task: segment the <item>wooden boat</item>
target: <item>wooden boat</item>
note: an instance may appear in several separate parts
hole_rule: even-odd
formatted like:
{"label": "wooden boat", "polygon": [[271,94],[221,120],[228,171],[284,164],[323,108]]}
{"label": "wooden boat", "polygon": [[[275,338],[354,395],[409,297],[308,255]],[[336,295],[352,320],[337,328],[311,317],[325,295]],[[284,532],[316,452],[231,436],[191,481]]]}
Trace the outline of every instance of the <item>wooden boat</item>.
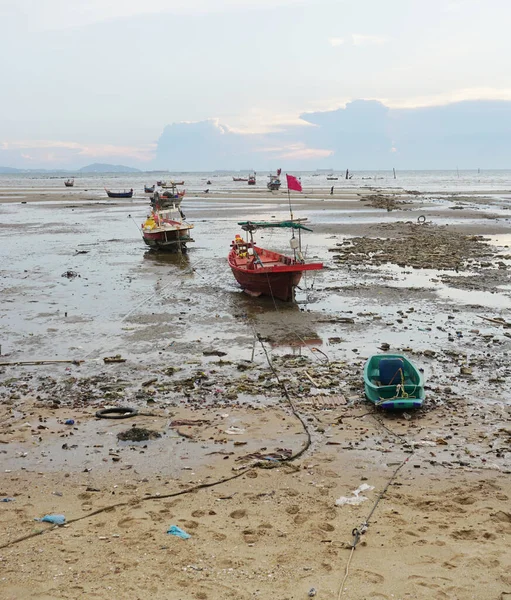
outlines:
{"label": "wooden boat", "polygon": [[253,175],[249,175],[248,180],[248,185],[256,185],[256,174],[254,173]]}
{"label": "wooden boat", "polygon": [[403,355],[393,354],[380,354],[371,356],[366,363],[364,369],[364,378],[365,394],[368,399],[376,405],[385,409],[396,409],[403,410],[420,407],[423,403],[425,397],[423,376],[416,366]]}
{"label": "wooden boat", "polygon": [[[238,234],[231,244],[231,249],[228,255],[228,261],[234,276],[245,292],[254,296],[266,295],[285,301],[294,301],[295,289],[300,281],[304,271],[323,269],[323,263],[306,263],[301,252],[301,230],[311,231],[298,220],[292,220],[283,222],[246,222],[238,223],[249,235],[251,241],[245,240]],[[253,239],[253,231],[263,228],[292,228],[293,234],[290,243],[294,256],[288,256],[256,246]],[[295,230],[300,234],[298,239],[294,236]]]}
{"label": "wooden boat", "polygon": [[105,192],[106,191],[109,198],[132,198],[133,196],[133,189],[128,190],[130,191],[117,192],[113,192],[105,188]]}
{"label": "wooden boat", "polygon": [[237,177],[233,177],[233,181],[236,182],[248,182],[248,178]]}
{"label": "wooden boat", "polygon": [[280,189],[281,185],[280,177],[281,171],[281,169],[278,169],[275,175],[271,174],[269,176],[270,180],[267,184],[267,188],[271,191],[276,191]]}
{"label": "wooden boat", "polygon": [[147,193],[154,193],[155,189],[155,185],[151,186],[145,186],[144,184],[144,192]]}
{"label": "wooden boat", "polygon": [[186,190],[178,190],[175,184],[165,189],[164,193],[155,192],[151,200],[154,207],[158,203],[161,207],[165,202],[168,206],[174,204],[176,205],[180,204],[182,200],[186,193]]}
{"label": "wooden boat", "polygon": [[167,210],[153,210],[141,227],[144,242],[151,248],[157,250],[164,250],[170,252],[187,252],[186,244],[194,241],[190,235],[190,230],[195,226],[185,222],[185,217],[180,208],[174,205]]}
{"label": "wooden boat", "polygon": [[172,188],[178,185],[184,185],[184,181],[176,182],[171,180],[171,181],[168,182],[164,181],[159,182],[159,184],[161,187],[165,189]]}
{"label": "wooden boat", "polygon": [[65,181],[64,180],[64,185],[67,187],[73,187],[74,185],[74,178],[72,178]]}
{"label": "wooden boat", "polygon": [[332,176],[327,176],[327,178],[325,179],[330,180],[338,180],[338,177]]}

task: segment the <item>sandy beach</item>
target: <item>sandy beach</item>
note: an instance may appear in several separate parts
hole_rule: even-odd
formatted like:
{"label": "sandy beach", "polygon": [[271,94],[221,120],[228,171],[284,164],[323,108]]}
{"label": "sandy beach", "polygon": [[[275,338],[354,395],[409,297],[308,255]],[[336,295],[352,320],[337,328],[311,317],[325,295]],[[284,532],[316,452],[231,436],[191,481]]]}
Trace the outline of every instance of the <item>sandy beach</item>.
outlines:
{"label": "sandy beach", "polygon": [[[409,600],[511,600],[511,366],[511,235],[510,190],[437,192],[369,187],[310,187],[292,198],[294,214],[308,218],[313,232],[306,236],[307,258],[323,260],[326,269],[302,282],[295,305],[244,296],[229,270],[225,257],[240,220],[288,217],[288,193],[230,188],[204,193],[199,182],[182,203],[195,240],[185,255],[159,255],[146,250],[138,229],[149,207],[142,192],[132,201],[108,201],[89,189],[0,189],[0,286],[0,455],[0,597],[7,599],[120,598],[190,600],[250,599]],[[367,357],[383,348],[408,356],[425,372],[426,402],[420,410],[394,414],[378,410],[364,398],[362,370]],[[116,420],[96,418],[96,410],[117,406],[137,408],[136,417]],[[283,252],[289,248],[287,236],[264,232],[260,244]],[[65,515],[63,527],[35,520],[49,513]],[[136,427],[151,433],[148,440],[122,441]],[[186,540],[166,532],[174,525],[190,535]],[[117,355],[126,362],[104,362]]]}

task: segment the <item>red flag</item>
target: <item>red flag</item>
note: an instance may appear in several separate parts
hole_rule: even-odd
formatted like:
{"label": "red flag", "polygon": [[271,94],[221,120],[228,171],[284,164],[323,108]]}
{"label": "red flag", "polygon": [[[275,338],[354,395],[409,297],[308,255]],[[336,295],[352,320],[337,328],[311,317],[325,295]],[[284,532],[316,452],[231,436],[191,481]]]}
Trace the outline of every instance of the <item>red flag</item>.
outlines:
{"label": "red flag", "polygon": [[287,182],[288,189],[291,190],[301,192],[302,190],[302,186],[300,181],[294,176],[286,174]]}
{"label": "red flag", "polygon": [[281,173],[281,169],[279,168],[277,171],[277,177],[280,177]]}

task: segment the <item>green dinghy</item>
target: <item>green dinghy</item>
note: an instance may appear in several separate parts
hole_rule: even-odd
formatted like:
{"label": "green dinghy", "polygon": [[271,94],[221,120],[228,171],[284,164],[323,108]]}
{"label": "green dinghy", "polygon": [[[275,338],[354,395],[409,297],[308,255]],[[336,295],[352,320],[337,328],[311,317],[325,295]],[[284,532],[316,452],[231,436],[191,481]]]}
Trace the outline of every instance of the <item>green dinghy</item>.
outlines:
{"label": "green dinghy", "polygon": [[385,409],[392,409],[405,410],[422,406],[425,397],[423,377],[418,368],[403,355],[393,354],[381,354],[372,356],[367,360],[364,369],[365,396],[376,405]]}

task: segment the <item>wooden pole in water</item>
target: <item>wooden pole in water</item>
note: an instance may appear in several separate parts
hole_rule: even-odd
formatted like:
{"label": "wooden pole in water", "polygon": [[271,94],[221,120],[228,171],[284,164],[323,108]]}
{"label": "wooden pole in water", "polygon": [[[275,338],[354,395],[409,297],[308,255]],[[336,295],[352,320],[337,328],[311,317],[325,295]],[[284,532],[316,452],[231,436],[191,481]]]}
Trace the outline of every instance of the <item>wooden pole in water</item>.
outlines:
{"label": "wooden pole in water", "polygon": [[394,167],[393,170],[393,178],[396,179],[396,172]]}

